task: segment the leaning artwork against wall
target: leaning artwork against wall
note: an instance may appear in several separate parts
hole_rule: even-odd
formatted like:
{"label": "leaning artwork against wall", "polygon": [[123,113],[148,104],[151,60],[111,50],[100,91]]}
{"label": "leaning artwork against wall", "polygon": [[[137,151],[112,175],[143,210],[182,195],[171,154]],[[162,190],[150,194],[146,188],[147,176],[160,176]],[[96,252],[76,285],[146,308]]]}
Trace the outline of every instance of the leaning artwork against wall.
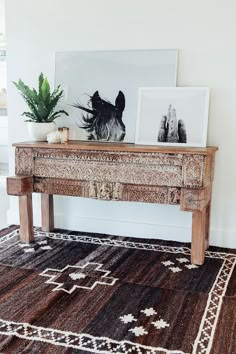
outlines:
{"label": "leaning artwork against wall", "polygon": [[[177,66],[177,49],[169,50],[138,50],[104,51],[57,52],[55,56],[55,86],[61,84],[65,93],[62,108],[68,110],[70,117],[70,138],[73,139],[103,141],[121,141],[133,143],[135,138],[135,129],[137,117],[138,91],[140,87],[148,86],[161,87],[171,87],[176,86]],[[68,119],[66,123],[68,127]],[[63,119],[61,123],[63,126]]]}
{"label": "leaning artwork against wall", "polygon": [[138,118],[137,122],[135,143],[140,144],[159,145],[205,147],[207,138],[208,113],[209,101],[209,88],[201,87],[197,87],[158,88],[148,87],[150,88],[140,88],[139,93]]}

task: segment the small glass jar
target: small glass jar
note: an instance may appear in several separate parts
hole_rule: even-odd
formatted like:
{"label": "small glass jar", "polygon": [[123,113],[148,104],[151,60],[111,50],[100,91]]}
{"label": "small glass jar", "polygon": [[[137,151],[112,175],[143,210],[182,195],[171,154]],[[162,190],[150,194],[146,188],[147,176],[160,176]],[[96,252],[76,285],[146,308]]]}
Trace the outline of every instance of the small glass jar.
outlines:
{"label": "small glass jar", "polygon": [[63,127],[63,133],[64,143],[67,143],[69,140],[69,128],[67,127]]}

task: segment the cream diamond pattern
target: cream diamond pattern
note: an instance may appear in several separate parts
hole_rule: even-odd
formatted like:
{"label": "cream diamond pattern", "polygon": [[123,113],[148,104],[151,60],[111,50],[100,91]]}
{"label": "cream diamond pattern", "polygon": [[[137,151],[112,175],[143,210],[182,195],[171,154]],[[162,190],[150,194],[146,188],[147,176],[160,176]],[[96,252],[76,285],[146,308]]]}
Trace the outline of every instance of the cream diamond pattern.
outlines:
{"label": "cream diamond pattern", "polygon": [[41,241],[36,242],[40,245],[47,245],[47,240],[43,240]]}
{"label": "cream diamond pattern", "polygon": [[170,267],[169,269],[174,273],[180,272],[183,270],[181,268],[177,267]]}
{"label": "cream diamond pattern", "polygon": [[141,310],[141,312],[145,314],[147,316],[151,316],[157,314],[157,312],[151,307],[152,308],[148,308],[144,310]]}
{"label": "cream diamond pattern", "polygon": [[89,262],[82,266],[78,266],[68,265],[64,268],[60,270],[56,269],[47,269],[38,275],[50,278],[46,282],[46,284],[52,284],[57,286],[51,291],[57,291],[61,290],[69,294],[73,293],[74,290],[78,288],[90,290],[93,290],[98,284],[108,286],[113,286],[118,279],[108,276],[110,273],[110,271],[103,270],[101,269],[103,265],[98,263],[93,263]]}
{"label": "cream diamond pattern", "polygon": [[[148,329],[145,329],[143,325],[136,326],[132,328],[129,329],[129,331],[134,333],[136,337],[142,336],[148,334],[150,329],[150,325],[152,324],[157,330],[160,330],[170,326],[166,321],[161,318],[157,319],[159,320],[153,321],[151,321],[148,326]],[[137,319],[132,315],[134,314],[128,314],[126,315],[120,316],[119,318],[122,322],[126,324],[134,322],[142,322],[142,318],[143,316],[141,315],[141,318],[137,318]],[[154,317],[151,319],[153,320],[155,315],[156,318],[157,313],[157,311],[152,307],[148,308],[146,308],[142,310],[140,310],[140,314],[145,314],[145,317]]]}
{"label": "cream diamond pattern", "polygon": [[174,262],[168,261],[164,261],[166,262],[160,262],[164,265],[167,266],[174,265]]}
{"label": "cream diamond pattern", "polygon": [[24,251],[26,253],[34,253],[35,251],[35,249],[33,248],[25,248]]}
{"label": "cream diamond pattern", "polygon": [[52,247],[48,245],[44,246],[41,246],[41,249],[44,250],[48,250],[52,249]]}
{"label": "cream diamond pattern", "polygon": [[135,327],[129,330],[129,331],[134,333],[136,337],[146,334],[148,334],[148,333],[144,328],[143,326],[138,326],[140,327]]}
{"label": "cream diamond pattern", "polygon": [[128,314],[128,315],[121,316],[120,319],[123,323],[128,324],[126,323],[130,323],[134,321],[134,322],[137,321],[132,314]]}
{"label": "cream diamond pattern", "polygon": [[[181,268],[175,263],[169,260],[167,261],[161,262],[164,266],[168,267],[168,269],[174,273],[177,273],[182,271],[183,269]],[[181,258],[176,258],[176,261],[182,265],[184,265],[187,269],[191,270],[192,269],[197,269],[198,267],[199,266],[189,263],[191,264],[184,264],[190,262],[190,260],[188,258],[184,257]]]}
{"label": "cream diamond pattern", "polygon": [[151,323],[158,329],[161,329],[167,327],[169,327],[169,324],[165,321],[162,319],[159,320]]}
{"label": "cream diamond pattern", "polygon": [[186,263],[190,261],[186,258],[177,258],[176,260],[181,263]]}
{"label": "cream diamond pattern", "polygon": [[194,264],[189,264],[184,266],[189,269],[194,269],[198,268],[198,266]]}
{"label": "cream diamond pattern", "polygon": [[47,251],[45,250],[50,250],[53,248],[49,245],[48,244],[48,240],[43,240],[41,241],[37,241],[36,243],[32,244],[28,245],[30,244],[21,243],[20,242],[19,247],[21,247],[25,253],[32,253],[36,252],[37,249]]}
{"label": "cream diamond pattern", "polygon": [[81,279],[83,279],[87,276],[85,274],[81,273],[72,273],[68,275],[70,276],[70,278],[74,280]]}

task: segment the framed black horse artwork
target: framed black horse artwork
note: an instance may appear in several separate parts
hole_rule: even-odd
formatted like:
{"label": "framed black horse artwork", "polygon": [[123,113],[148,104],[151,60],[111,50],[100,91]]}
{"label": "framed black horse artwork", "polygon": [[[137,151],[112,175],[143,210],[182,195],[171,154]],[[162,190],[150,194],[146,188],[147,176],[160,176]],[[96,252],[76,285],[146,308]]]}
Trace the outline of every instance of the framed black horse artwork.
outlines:
{"label": "framed black horse artwork", "polygon": [[73,140],[79,140],[125,142],[133,143],[135,139],[135,130],[137,117],[138,97],[139,88],[145,86],[162,86],[171,87],[176,86],[177,58],[177,50],[173,49],[167,50],[148,50],[102,51],[57,52],[55,56],[56,67],[55,70],[55,86],[61,84],[64,91],[64,98],[61,105],[69,112],[70,118],[65,121],[61,117],[60,125],[66,125],[70,127],[70,138]]}
{"label": "framed black horse artwork", "polygon": [[87,115],[82,114],[82,122],[79,128],[85,129],[89,133],[88,140],[119,141],[123,141],[125,136],[126,132],[125,126],[122,119],[123,112],[125,108],[125,97],[122,91],[119,91],[115,101],[115,105],[101,98],[97,90],[89,99],[88,106],[91,102],[91,108],[84,107],[79,104],[74,105],[74,107],[78,108],[87,113]]}

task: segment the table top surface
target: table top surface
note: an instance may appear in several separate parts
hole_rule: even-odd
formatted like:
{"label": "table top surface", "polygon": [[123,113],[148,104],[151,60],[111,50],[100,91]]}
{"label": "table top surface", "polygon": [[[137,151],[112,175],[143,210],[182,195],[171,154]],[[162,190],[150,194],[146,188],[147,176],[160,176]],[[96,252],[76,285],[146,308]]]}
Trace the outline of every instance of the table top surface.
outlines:
{"label": "table top surface", "polygon": [[195,154],[201,154],[206,155],[213,154],[219,149],[216,147],[196,147],[174,146],[163,146],[145,145],[141,145],[130,143],[120,143],[100,142],[82,141],[72,140],[68,142],[63,144],[56,143],[54,144],[50,144],[46,142],[27,142],[15,143],[11,146],[18,148],[29,148],[52,149],[79,150],[88,150],[109,151],[132,152],[146,152],[167,153],[174,154],[178,153]]}

